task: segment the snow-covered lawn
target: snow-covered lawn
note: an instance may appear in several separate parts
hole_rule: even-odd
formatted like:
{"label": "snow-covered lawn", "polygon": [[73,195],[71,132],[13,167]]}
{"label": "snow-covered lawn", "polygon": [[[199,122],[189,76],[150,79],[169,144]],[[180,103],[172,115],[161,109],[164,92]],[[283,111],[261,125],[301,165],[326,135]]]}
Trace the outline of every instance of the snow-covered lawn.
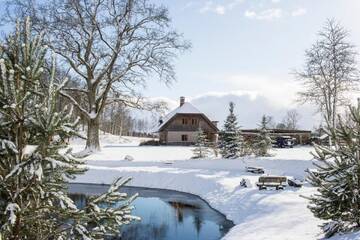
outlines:
{"label": "snow-covered lawn", "polygon": [[[318,239],[322,237],[321,231],[318,225],[322,223],[306,208],[307,200],[300,196],[313,194],[315,189],[307,184],[301,189],[289,187],[282,191],[270,190],[259,191],[255,184],[259,176],[245,172],[245,166],[257,166],[262,167],[266,170],[266,174],[283,175],[304,179],[306,169],[312,167],[311,147],[303,147],[291,149],[278,149],[273,151],[274,156],[267,158],[250,158],[231,160],[226,159],[196,160],[190,159],[192,152],[190,147],[145,147],[136,146],[135,139],[130,139],[129,142],[115,143],[103,143],[102,152],[87,157],[87,163],[89,170],[86,174],[78,177],[75,182],[98,183],[110,183],[117,177],[121,176],[134,178],[129,185],[137,186],[168,189],[192,193],[200,196],[207,201],[210,205],[223,213],[237,225],[222,239],[231,240],[249,240],[274,239],[281,240],[286,239],[297,240]],[[243,178],[248,179],[251,184],[249,188],[239,188],[239,183]],[[348,238],[337,237],[336,240],[343,239],[358,239],[359,234],[347,235]],[[133,161],[123,160],[126,155],[133,156]],[[78,142],[73,143],[74,149],[79,149]]]}

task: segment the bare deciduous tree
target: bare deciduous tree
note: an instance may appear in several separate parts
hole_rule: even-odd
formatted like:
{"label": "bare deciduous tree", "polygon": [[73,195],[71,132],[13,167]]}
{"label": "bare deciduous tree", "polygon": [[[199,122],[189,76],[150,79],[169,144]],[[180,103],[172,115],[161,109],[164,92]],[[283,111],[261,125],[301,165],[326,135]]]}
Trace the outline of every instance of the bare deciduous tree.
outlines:
{"label": "bare deciduous tree", "polygon": [[[139,89],[145,86],[148,80],[156,77],[168,83],[174,80],[175,73],[172,63],[178,52],[189,48],[190,44],[182,39],[182,35],[171,29],[170,25],[171,21],[166,8],[162,6],[157,6],[146,0],[56,0],[52,1],[20,0],[8,1],[8,20],[16,16],[32,16],[36,30],[44,32],[49,46],[58,54],[62,67],[68,69],[70,75],[81,80],[80,86],[66,88],[61,95],[71,101],[87,122],[87,140],[86,147],[88,151],[96,151],[100,149],[99,138],[99,121],[101,113],[106,105],[116,102],[120,102],[128,106],[149,109],[162,107],[165,103],[147,103],[139,93]],[[82,94],[82,104],[74,98],[72,93]]]}
{"label": "bare deciduous tree", "polygon": [[306,60],[304,69],[296,74],[297,77],[303,85],[304,89],[298,93],[300,103],[311,103],[317,106],[319,111],[323,116],[329,127],[335,128],[336,124],[336,117],[339,110],[338,108],[343,105],[347,99],[347,94],[356,88],[359,81],[359,75],[356,66],[356,52],[354,46],[347,41],[348,33],[339,23],[334,20],[328,20],[325,26],[319,34],[319,39],[310,49],[306,51]]}
{"label": "bare deciduous tree", "polygon": [[282,122],[282,127],[283,125],[285,129],[293,130],[298,129],[299,121],[301,117],[299,113],[294,109],[295,110],[291,110],[287,111],[287,112]]}

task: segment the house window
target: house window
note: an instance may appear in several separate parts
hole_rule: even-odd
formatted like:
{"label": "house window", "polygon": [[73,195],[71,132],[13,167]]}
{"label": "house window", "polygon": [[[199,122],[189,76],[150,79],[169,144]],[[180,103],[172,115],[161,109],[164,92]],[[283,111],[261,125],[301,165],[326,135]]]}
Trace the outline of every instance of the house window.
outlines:
{"label": "house window", "polygon": [[188,140],[188,135],[181,135],[181,139],[183,142],[187,142]]}
{"label": "house window", "polygon": [[184,118],[182,120],[182,124],[184,125],[188,124],[188,119]]}
{"label": "house window", "polygon": [[192,119],[192,125],[197,125],[198,122],[197,119]]}

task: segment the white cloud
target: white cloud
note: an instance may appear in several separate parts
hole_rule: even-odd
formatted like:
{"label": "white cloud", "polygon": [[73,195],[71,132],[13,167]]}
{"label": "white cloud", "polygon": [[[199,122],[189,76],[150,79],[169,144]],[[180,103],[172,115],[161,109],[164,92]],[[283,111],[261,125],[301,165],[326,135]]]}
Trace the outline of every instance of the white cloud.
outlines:
{"label": "white cloud", "polygon": [[[301,128],[310,129],[315,125],[320,123],[319,116],[314,116],[315,108],[308,105],[300,106],[295,102],[296,96],[296,92],[302,88],[299,82],[295,81],[291,75],[273,75],[251,74],[212,74],[203,77],[209,81],[215,81],[221,79],[221,84],[227,86],[230,91],[225,90],[221,91],[201,92],[197,95],[185,95],[186,101],[190,102],[201,111],[208,115],[210,119],[219,121],[219,126],[222,125],[228,113],[228,105],[229,101],[233,101],[236,105],[235,110],[239,120],[239,124],[244,128],[252,128],[256,127],[263,114],[274,116],[275,121],[280,122],[288,110],[295,109],[300,113],[302,117],[300,122]],[[169,110],[171,110],[179,105],[179,96],[174,96],[170,98],[156,98],[156,100],[162,100],[169,103]]]}
{"label": "white cloud", "polygon": [[234,0],[230,2],[227,4],[227,9],[231,10],[240,4],[244,2],[244,0]]}
{"label": "white cloud", "polygon": [[211,1],[207,1],[209,2],[206,2],[204,6],[199,9],[200,13],[204,13],[208,12],[211,8],[213,4],[213,2]]}
{"label": "white cloud", "polygon": [[291,12],[291,16],[295,17],[305,15],[307,13],[307,9],[303,8],[299,8]]}
{"label": "white cloud", "polygon": [[246,92],[250,92],[254,95],[259,96],[263,96],[269,99],[269,104],[273,105],[275,108],[278,107],[280,108],[293,106],[296,99],[296,92],[301,89],[298,82],[294,81],[292,77],[287,75],[283,76],[274,76],[255,74],[237,74],[233,75],[224,76],[220,79],[233,89],[240,89]]}
{"label": "white cloud", "polygon": [[219,4],[215,4],[215,3],[211,1],[207,1],[203,7],[199,9],[200,13],[204,13],[211,12],[219,15],[223,15],[225,14],[227,9],[226,8],[224,5]]}
{"label": "white cloud", "polygon": [[[282,1],[280,0],[267,0],[267,4],[265,2],[261,2],[257,5],[250,1],[251,5],[251,10],[249,9],[244,12],[244,16],[251,19],[260,20],[271,20],[278,19],[284,16],[290,16],[295,17],[304,15],[307,13],[307,9],[300,7],[293,10],[294,11],[284,10],[281,7],[269,8],[266,9],[266,5],[269,5],[269,3],[278,4]],[[199,12],[203,14],[206,13],[213,13],[217,15],[224,15],[229,12],[235,9],[239,5],[245,2],[247,0],[230,0],[224,1],[210,0],[205,1],[190,1],[186,3],[183,9],[192,8],[199,8]],[[259,11],[259,8],[265,8],[265,9]]]}
{"label": "white cloud", "polygon": [[245,17],[252,18],[256,17],[257,13],[256,15],[256,12],[248,10],[246,10],[244,14]]}
{"label": "white cloud", "polygon": [[220,4],[213,1],[208,1],[200,8],[199,12],[201,13],[205,13],[210,12],[214,13],[218,15],[223,15],[227,13],[229,11],[234,9],[237,5],[241,4],[244,0],[232,0],[232,1],[225,3]]}
{"label": "white cloud", "polygon": [[214,2],[210,1],[207,1],[203,7],[201,7],[199,11],[200,11],[200,13],[214,12],[217,13],[216,10],[217,7],[222,7],[222,5],[215,5]]}
{"label": "white cloud", "polygon": [[226,10],[224,6],[220,5],[216,6],[214,10],[215,10],[216,13],[220,15],[224,15]]}
{"label": "white cloud", "polygon": [[183,10],[185,10],[189,8],[192,8],[198,4],[197,2],[191,1],[189,2],[187,2],[182,9]]}
{"label": "white cloud", "polygon": [[[275,108],[293,107],[296,99],[296,93],[302,89],[300,82],[295,80],[293,76],[286,73],[282,74],[272,74],[250,73],[245,74],[240,72],[241,73],[229,74],[218,74],[214,73],[201,75],[201,78],[213,84],[217,84],[225,86],[224,91],[227,93],[246,94],[254,98],[260,96],[266,97],[268,99],[268,103]],[[208,94],[218,94],[218,92],[208,92]]]}
{"label": "white cloud", "polygon": [[268,9],[261,11],[257,12],[252,10],[246,10],[244,14],[244,16],[251,19],[262,20],[272,20],[281,18],[283,15],[283,10],[279,8],[270,8],[272,9]]}

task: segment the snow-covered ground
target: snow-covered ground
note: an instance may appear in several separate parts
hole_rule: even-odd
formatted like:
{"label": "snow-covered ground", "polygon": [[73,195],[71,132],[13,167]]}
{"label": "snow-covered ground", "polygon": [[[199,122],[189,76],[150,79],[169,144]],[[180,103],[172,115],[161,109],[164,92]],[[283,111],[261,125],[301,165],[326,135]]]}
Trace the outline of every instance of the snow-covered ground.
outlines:
{"label": "snow-covered ground", "polygon": [[[200,196],[207,201],[210,205],[223,213],[237,225],[222,239],[231,240],[268,240],[272,239],[281,240],[297,240],[318,239],[322,237],[321,231],[318,226],[322,222],[315,218],[307,208],[307,200],[300,195],[307,196],[315,192],[315,189],[307,184],[301,189],[289,187],[282,191],[271,190],[259,191],[255,184],[259,176],[245,172],[245,166],[257,166],[262,167],[266,170],[266,174],[277,175],[282,175],[304,179],[306,174],[305,170],[312,167],[311,147],[302,147],[291,149],[278,149],[273,151],[273,157],[265,158],[248,158],[232,160],[224,159],[194,160],[190,158],[192,154],[192,147],[163,147],[137,146],[142,139],[125,137],[105,136],[102,142],[102,152],[87,157],[87,163],[89,170],[86,174],[78,177],[75,181],[85,183],[110,183],[119,176],[130,177],[134,178],[128,185],[168,189],[192,193]],[[333,239],[360,239],[358,232],[345,236],[338,236]],[[243,178],[248,180],[251,185],[248,189],[239,187],[239,183]],[[72,146],[80,151],[83,146],[81,141],[73,141]],[[126,155],[132,156],[133,161],[124,160]]]}

